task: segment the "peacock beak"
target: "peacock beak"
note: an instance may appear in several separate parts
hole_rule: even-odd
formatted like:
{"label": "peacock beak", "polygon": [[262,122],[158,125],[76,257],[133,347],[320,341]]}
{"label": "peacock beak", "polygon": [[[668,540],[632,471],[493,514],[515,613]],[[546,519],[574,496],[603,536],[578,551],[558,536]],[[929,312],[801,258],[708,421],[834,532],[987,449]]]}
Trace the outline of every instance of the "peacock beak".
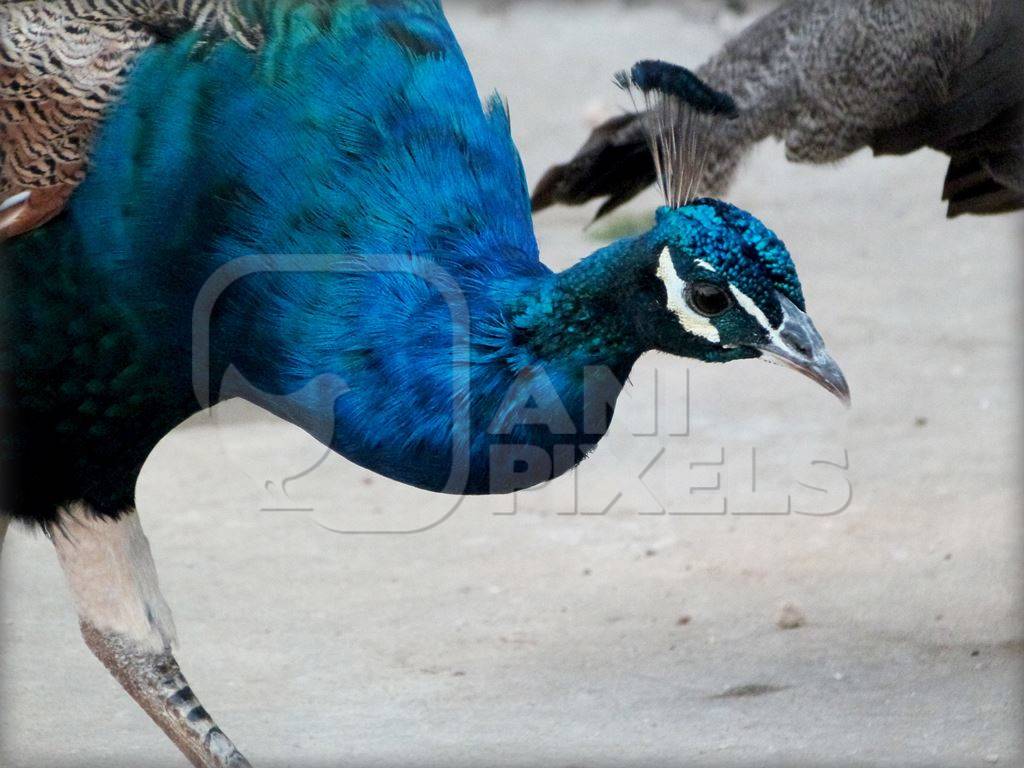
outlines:
{"label": "peacock beak", "polygon": [[824,341],[808,315],[802,311],[786,297],[779,293],[778,297],[783,310],[783,320],[779,328],[772,333],[767,343],[756,347],[766,361],[782,365],[801,373],[816,382],[835,395],[849,409],[851,402],[850,389],[842,370],[829,353]]}

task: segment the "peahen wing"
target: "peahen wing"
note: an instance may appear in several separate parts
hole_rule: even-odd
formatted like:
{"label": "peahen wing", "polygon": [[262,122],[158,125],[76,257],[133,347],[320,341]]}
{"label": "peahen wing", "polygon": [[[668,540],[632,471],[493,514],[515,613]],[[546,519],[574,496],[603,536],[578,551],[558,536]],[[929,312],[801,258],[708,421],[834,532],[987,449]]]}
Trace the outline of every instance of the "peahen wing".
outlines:
{"label": "peahen wing", "polygon": [[57,216],[84,177],[93,135],[108,108],[116,101],[139,54],[153,44],[195,28],[210,36],[231,36],[250,49],[259,45],[259,30],[247,23],[234,0],[5,0],[0,6],[0,225],[0,240],[24,233]]}
{"label": "peahen wing", "polygon": [[994,0],[990,13],[952,72],[948,96],[937,103],[926,103],[913,120],[875,133],[870,144],[878,153],[904,153],[926,146],[948,153],[951,158],[943,195],[949,202],[949,215],[997,213],[1024,208],[1024,4],[1017,0]]}

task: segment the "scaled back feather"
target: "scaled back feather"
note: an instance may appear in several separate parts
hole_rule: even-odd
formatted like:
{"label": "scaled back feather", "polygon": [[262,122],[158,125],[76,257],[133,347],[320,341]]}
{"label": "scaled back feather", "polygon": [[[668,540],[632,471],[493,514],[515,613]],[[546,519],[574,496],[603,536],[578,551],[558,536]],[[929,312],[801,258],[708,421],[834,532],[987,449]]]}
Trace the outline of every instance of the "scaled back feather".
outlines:
{"label": "scaled back feather", "polygon": [[237,0],[5,0],[0,6],[0,241],[30,230],[57,216],[85,175],[95,131],[120,94],[138,55],[155,43],[197,29],[210,39],[228,36],[251,50],[260,44],[261,32],[244,17]]}

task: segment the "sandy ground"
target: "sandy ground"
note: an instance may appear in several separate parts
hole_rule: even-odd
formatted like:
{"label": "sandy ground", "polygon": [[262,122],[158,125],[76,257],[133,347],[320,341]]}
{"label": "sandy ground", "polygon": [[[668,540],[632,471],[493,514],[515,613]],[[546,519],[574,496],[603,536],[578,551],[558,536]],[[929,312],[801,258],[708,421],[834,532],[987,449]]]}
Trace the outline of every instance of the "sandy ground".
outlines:
{"label": "sandy ground", "polygon": [[[231,403],[173,433],[152,457],[139,488],[140,505],[180,635],[179,660],[207,706],[256,766],[459,766],[834,765],[947,766],[1022,765],[1021,477],[1021,217],[947,222],[937,198],[945,163],[935,154],[879,161],[862,154],[832,169],[790,166],[771,144],[754,154],[731,197],[777,228],[795,253],[813,314],[853,384],[855,405],[849,413],[797,375],[754,362],[711,368],[653,356],[643,361],[611,435],[580,475],[517,498],[469,500],[451,512],[451,500],[396,487],[333,457],[307,475],[320,450],[291,427]],[[507,93],[530,179],[575,149],[588,131],[585,116],[618,104],[609,73],[639,57],[661,56],[699,64],[742,20],[663,8],[521,4],[500,12],[452,4],[449,12],[483,89]],[[2,766],[182,766],[184,762],[83,647],[55,560],[45,539],[13,531],[2,554]],[[537,221],[547,263],[561,268],[597,247],[600,233],[583,233],[589,211],[557,210]],[[776,622],[784,603],[798,605],[806,625],[784,632]],[[657,203],[651,195],[618,220],[623,229]],[[413,535],[344,535],[328,529],[429,531]]]}

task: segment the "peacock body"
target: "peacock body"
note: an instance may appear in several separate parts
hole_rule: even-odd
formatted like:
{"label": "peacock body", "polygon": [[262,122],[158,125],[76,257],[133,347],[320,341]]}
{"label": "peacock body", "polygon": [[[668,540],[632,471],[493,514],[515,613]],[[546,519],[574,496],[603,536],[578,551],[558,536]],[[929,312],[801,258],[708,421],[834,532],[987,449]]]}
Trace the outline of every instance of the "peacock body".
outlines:
{"label": "peacock body", "polygon": [[[778,359],[845,397],[846,384],[807,315],[796,270],[782,241],[750,214],[715,199],[689,199],[660,210],[649,233],[612,244],[558,275],[541,264],[531,224],[529,198],[504,103],[494,97],[484,106],[439,4],[430,0],[240,0],[230,3],[161,5],[172,21],[137,18],[138,32],[153,37],[140,51],[134,35],[108,101],[79,122],[82,178],[57,175],[49,163],[17,181],[0,266],[5,296],[0,315],[3,435],[0,439],[0,511],[50,530],[77,603],[86,643],[196,765],[248,765],[194,698],[170,653],[173,631],[134,507],[134,483],[149,452],[169,430],[202,406],[241,395],[300,426],[341,454],[383,475],[426,489],[456,493],[503,493],[545,481],[574,467],[602,436],[629,370],[641,354],[653,349],[715,363],[758,357]],[[33,191],[55,186],[68,201],[56,211]],[[54,124],[36,112],[32,131],[47,137]],[[94,2],[64,0],[71,10]],[[5,151],[19,151],[8,133]]]}
{"label": "peacock body", "polygon": [[[779,319],[769,287],[776,286],[801,307],[800,287],[782,243],[754,219],[720,202],[663,214],[660,225],[644,237],[612,246],[564,275],[553,275],[538,259],[520,162],[511,141],[506,109],[495,97],[484,111],[456,42],[433,2],[390,4],[300,5],[285,15],[275,6],[262,21],[267,43],[260,57],[228,38],[210,45],[195,31],[140,54],[128,86],[98,133],[89,175],[58,220],[6,244],[3,266],[13,299],[4,310],[6,335],[18,341],[3,357],[3,373],[14,385],[5,403],[15,429],[5,440],[5,474],[20,479],[7,487],[3,508],[45,520],[76,499],[108,515],[130,507],[135,477],[153,446],[168,430],[206,403],[215,402],[229,367],[251,382],[250,398],[317,434],[342,454],[379,473],[423,488],[473,493],[508,492],[569,470],[596,444],[608,422],[584,414],[587,370],[602,365],[613,375],[591,378],[589,397],[610,406],[639,354],[654,347],[715,361],[753,355],[751,348],[713,349],[700,337],[674,339],[653,264],[669,237],[720,258],[733,258],[735,277]],[[227,284],[209,310],[208,391],[195,392],[195,312],[213,277]],[[531,446],[545,453],[538,472],[523,479],[508,463],[522,458],[500,446]],[[293,271],[284,255],[319,254],[314,271]],[[464,314],[446,298],[446,287],[458,291]]]}

